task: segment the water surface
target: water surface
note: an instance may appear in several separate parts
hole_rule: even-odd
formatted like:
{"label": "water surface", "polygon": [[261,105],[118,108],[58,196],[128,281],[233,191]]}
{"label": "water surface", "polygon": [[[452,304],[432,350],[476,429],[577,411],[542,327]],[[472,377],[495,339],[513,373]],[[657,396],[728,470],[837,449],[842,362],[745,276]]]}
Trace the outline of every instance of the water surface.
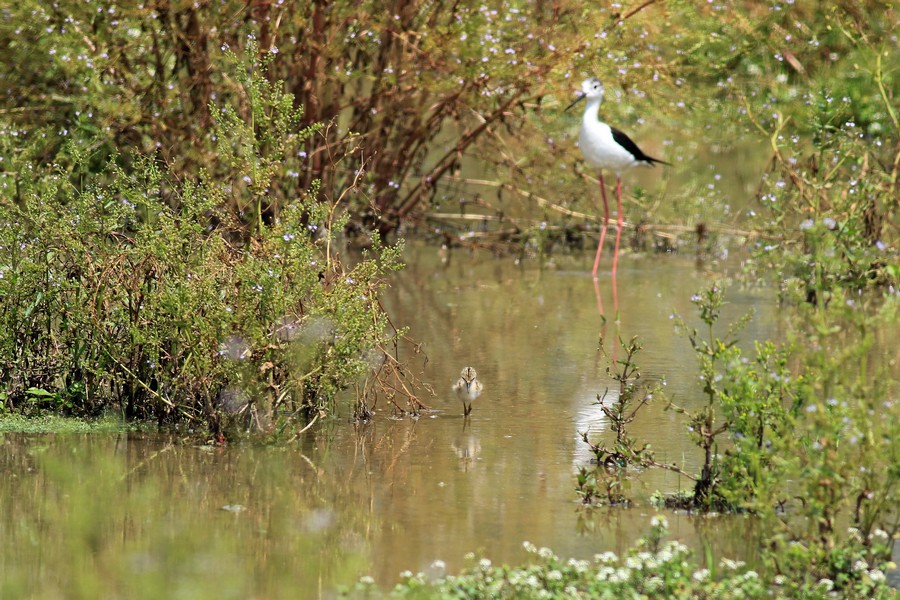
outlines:
{"label": "water surface", "polygon": [[[589,429],[598,439],[609,432],[595,398],[616,391],[607,372],[617,337],[638,336],[646,349],[637,358],[645,380],[665,383],[666,396],[688,406],[700,401],[696,364],[686,339],[674,332],[673,312],[697,323],[690,295],[735,266],[697,263],[692,257],[665,255],[622,256],[614,301],[608,261],[603,263],[596,291],[590,276],[593,252],[520,262],[461,250],[445,256],[433,247],[413,247],[407,255],[408,268],[393,278],[384,302],[396,323],[410,324],[409,336],[422,343],[422,354],[407,354],[408,364],[436,393],[421,397],[431,408],[418,418],[396,418],[382,401],[372,423],[351,424],[349,406],[341,406],[336,417],[288,447],[239,446],[204,448],[145,435],[3,436],[0,513],[2,597],[67,598],[268,598],[329,597],[337,587],[368,573],[384,586],[394,583],[402,570],[426,571],[440,558],[452,572],[465,565],[469,551],[497,562],[523,561],[522,541],[550,547],[563,556],[587,557],[605,550],[623,551],[645,532],[654,509],[645,502],[652,490],[669,491],[691,485],[670,473],[651,471],[634,478],[627,492],[638,501],[636,508],[581,509],[572,475],[590,459],[579,433]],[[652,444],[660,461],[675,462],[693,473],[700,457],[685,434],[683,420],[658,399],[633,424],[631,434]],[[699,548],[708,543],[717,555],[743,556],[750,523],[744,517],[698,518],[668,513],[673,537]],[[728,322],[755,306],[757,314],[745,332],[745,340],[779,338],[778,322],[768,293],[733,287],[724,319]],[[450,388],[463,366],[474,366],[486,388],[467,421]]]}

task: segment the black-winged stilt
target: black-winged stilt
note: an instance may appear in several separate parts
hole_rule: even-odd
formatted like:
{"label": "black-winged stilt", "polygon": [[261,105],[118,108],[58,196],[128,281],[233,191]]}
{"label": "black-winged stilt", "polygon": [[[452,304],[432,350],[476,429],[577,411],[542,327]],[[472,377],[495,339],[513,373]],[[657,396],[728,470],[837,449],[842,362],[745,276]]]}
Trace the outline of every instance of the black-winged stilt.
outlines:
{"label": "black-winged stilt", "polygon": [[579,146],[587,162],[592,166],[600,169],[599,179],[604,207],[604,222],[593,268],[592,275],[596,279],[599,262],[609,220],[609,213],[602,170],[607,169],[615,173],[617,178],[617,198],[618,212],[617,231],[612,272],[615,277],[623,220],[621,193],[621,175],[627,170],[638,165],[653,166],[653,163],[670,164],[646,154],[623,132],[599,120],[599,109],[605,92],[602,83],[596,78],[590,78],[582,82],[581,95],[565,109],[570,109],[585,98],[587,102],[579,135]]}

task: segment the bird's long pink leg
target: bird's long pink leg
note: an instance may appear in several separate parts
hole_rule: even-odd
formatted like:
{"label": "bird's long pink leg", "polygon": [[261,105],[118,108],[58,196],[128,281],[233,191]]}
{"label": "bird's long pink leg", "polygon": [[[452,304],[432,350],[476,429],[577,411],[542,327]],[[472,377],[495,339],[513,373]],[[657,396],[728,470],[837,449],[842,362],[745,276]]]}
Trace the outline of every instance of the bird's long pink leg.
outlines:
{"label": "bird's long pink leg", "polygon": [[617,230],[614,253],[612,272],[612,276],[615,277],[617,268],[618,255],[621,233],[623,225],[623,214],[621,192],[621,180],[619,176],[617,176],[617,206],[618,210],[617,223]]}
{"label": "bird's long pink leg", "polygon": [[602,173],[599,176],[599,181],[600,185],[604,210],[604,219],[601,231],[600,241],[598,245],[592,272],[593,279],[596,279],[600,259],[605,238],[607,231],[607,227],[609,220],[609,216],[608,205]]}
{"label": "bird's long pink leg", "polygon": [[603,318],[605,324],[605,318],[603,305],[598,282],[598,278],[594,277],[593,282],[598,310],[598,314]]}

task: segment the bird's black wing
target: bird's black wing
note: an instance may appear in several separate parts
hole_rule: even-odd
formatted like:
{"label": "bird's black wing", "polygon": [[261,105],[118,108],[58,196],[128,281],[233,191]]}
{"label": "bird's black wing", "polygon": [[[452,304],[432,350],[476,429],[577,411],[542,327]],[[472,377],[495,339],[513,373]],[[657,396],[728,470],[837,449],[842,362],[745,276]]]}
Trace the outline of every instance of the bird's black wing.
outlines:
{"label": "bird's black wing", "polygon": [[624,132],[615,128],[611,128],[612,135],[615,142],[633,155],[636,161],[645,162],[651,165],[654,163],[669,165],[670,163],[651,157],[643,152],[634,141],[629,138]]}

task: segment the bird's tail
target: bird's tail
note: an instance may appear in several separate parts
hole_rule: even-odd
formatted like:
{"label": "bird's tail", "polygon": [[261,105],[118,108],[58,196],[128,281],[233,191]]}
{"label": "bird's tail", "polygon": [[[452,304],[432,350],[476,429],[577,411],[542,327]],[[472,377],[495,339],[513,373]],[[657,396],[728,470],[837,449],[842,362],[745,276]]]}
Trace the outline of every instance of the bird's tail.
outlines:
{"label": "bird's tail", "polygon": [[657,163],[668,166],[672,166],[671,163],[655,158],[645,155],[643,161],[647,165],[652,167]]}

